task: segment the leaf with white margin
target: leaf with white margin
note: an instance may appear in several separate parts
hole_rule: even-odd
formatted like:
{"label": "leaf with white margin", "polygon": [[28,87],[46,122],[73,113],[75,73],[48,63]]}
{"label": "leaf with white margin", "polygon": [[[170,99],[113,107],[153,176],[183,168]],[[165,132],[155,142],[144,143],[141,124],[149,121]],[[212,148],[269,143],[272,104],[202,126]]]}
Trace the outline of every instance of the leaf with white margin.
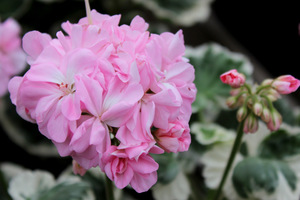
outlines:
{"label": "leaf with white margin", "polygon": [[133,1],[142,5],[150,10],[157,16],[161,18],[168,19],[174,23],[179,25],[190,26],[198,22],[203,22],[207,20],[210,14],[211,10],[210,5],[215,0],[184,0],[186,1],[178,0],[135,0]]}
{"label": "leaf with white margin", "polygon": [[55,179],[53,175],[48,172],[37,170],[35,171],[26,171],[12,178],[12,179],[9,183],[8,191],[11,196],[14,200],[19,200],[30,199],[40,191],[44,191],[49,189],[55,185]]}
{"label": "leaf with white margin", "polygon": [[[212,148],[205,153],[204,154],[201,160],[204,166],[203,174],[205,181],[206,186],[211,189],[216,189],[218,186],[221,180],[224,169],[225,171],[226,164],[230,154],[233,143],[233,141],[228,142],[220,143],[214,145]],[[236,156],[232,166],[235,166],[238,162],[242,160],[242,156],[238,153]],[[230,185],[231,183],[230,178],[227,178],[226,182],[225,183],[224,188],[231,187]],[[233,167],[229,172],[228,177],[232,177],[232,171]]]}
{"label": "leaf with white margin", "polygon": [[167,184],[165,184],[157,183],[157,184],[153,186],[152,191],[154,198],[158,200],[162,199],[165,200],[186,200],[188,199],[191,192],[190,188],[189,183],[186,177],[182,171],[180,171],[177,175],[174,180]]}
{"label": "leaf with white margin", "polygon": [[234,140],[235,136],[235,132],[231,130],[226,129],[221,126],[217,124],[205,124],[196,122],[191,125],[191,133],[195,135],[196,140],[201,144],[204,145],[209,145],[218,142],[223,142],[230,141]]}
{"label": "leaf with white margin", "polygon": [[[216,43],[208,43],[194,48],[187,46],[185,56],[189,59],[191,64],[195,67],[195,80],[194,82],[198,90],[196,99],[192,105],[193,107],[193,112],[201,111],[205,112],[205,117],[212,120],[216,117],[221,109],[228,108],[225,104],[225,100],[228,96],[230,89],[229,85],[223,84],[220,80],[220,75],[229,70],[233,69],[237,69],[241,73],[245,74],[248,81],[251,80],[251,76],[253,71],[253,67],[248,58],[242,54],[229,51],[227,48]],[[210,117],[206,115],[212,115]],[[209,113],[213,112],[213,114]]]}
{"label": "leaf with white margin", "polygon": [[[288,200],[297,199],[299,196],[299,187],[297,187],[297,179],[296,175],[292,169],[285,163],[281,161],[271,160],[267,160],[255,157],[249,157],[238,163],[234,170],[232,180],[236,191],[242,199],[276,200]],[[227,193],[227,197],[231,199],[230,194]]]}
{"label": "leaf with white margin", "polygon": [[20,174],[26,170],[26,169],[21,166],[17,165],[13,163],[5,162],[6,163],[1,163],[0,167],[0,171],[2,172],[6,182],[8,183],[13,177],[19,174]]}

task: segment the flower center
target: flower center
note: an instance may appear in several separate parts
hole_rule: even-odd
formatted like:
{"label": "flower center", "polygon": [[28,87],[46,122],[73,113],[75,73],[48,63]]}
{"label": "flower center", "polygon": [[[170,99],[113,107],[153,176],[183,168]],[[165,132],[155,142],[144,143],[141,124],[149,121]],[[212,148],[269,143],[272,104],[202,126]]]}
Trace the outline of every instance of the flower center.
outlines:
{"label": "flower center", "polygon": [[73,84],[69,84],[61,83],[62,84],[57,84],[59,88],[62,92],[63,93],[62,97],[73,93],[76,91],[74,84],[73,82]]}

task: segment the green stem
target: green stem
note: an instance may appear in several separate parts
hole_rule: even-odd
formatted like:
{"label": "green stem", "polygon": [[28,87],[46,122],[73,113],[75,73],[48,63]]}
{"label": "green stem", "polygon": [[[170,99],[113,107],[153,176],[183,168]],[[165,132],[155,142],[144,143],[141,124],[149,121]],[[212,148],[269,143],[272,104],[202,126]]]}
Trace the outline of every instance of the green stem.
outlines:
{"label": "green stem", "polygon": [[113,184],[111,180],[106,176],[104,177],[106,177],[105,180],[105,188],[106,200],[114,200],[113,188]]}
{"label": "green stem", "polygon": [[243,128],[246,117],[245,119],[240,122],[242,123],[240,123],[237,131],[237,135],[232,148],[231,153],[229,158],[224,172],[220,183],[216,193],[215,192],[214,200],[219,200],[220,198],[221,192],[222,194],[222,189],[224,185],[229,172],[234,161],[236,155],[240,148],[240,147],[242,140],[243,134],[244,136]]}

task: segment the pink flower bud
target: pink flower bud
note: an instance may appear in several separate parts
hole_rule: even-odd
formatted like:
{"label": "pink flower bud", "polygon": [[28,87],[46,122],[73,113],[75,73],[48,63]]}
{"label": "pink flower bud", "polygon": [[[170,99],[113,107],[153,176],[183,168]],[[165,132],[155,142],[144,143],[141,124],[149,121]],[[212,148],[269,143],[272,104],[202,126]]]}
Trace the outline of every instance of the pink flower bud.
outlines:
{"label": "pink flower bud", "polygon": [[262,111],[261,118],[264,122],[268,123],[269,122],[271,118],[271,114],[269,109],[266,107],[264,107]]}
{"label": "pink flower bud", "polygon": [[243,131],[246,133],[255,133],[258,129],[258,120],[255,115],[251,114],[246,118],[244,125]]}
{"label": "pink flower bud", "polygon": [[245,120],[245,118],[247,114],[247,108],[244,106],[243,106],[239,108],[237,112],[237,119],[240,123],[244,118]]}
{"label": "pink flower bud", "polygon": [[245,82],[245,76],[243,74],[239,73],[238,73],[236,69],[233,69],[229,71],[224,73],[220,76],[221,81],[224,83],[229,85],[234,88],[238,88],[242,86]]}
{"label": "pink flower bud", "polygon": [[226,105],[230,108],[234,108],[237,102],[237,98],[234,96],[230,96],[232,97],[227,98],[226,103]]}
{"label": "pink flower bud", "polygon": [[274,102],[275,101],[280,98],[280,95],[278,91],[274,89],[270,88],[272,89],[269,89],[267,94],[266,95],[270,101]]}
{"label": "pink flower bud", "polygon": [[284,75],[282,76],[278,76],[280,77],[276,78],[272,85],[280,94],[289,94],[297,90],[300,85],[300,81],[292,76],[290,75]]}
{"label": "pink flower bud", "polygon": [[278,111],[274,110],[271,113],[271,118],[268,123],[267,126],[269,130],[274,131],[278,130],[282,122],[282,117]]}
{"label": "pink flower bud", "polygon": [[252,109],[254,114],[258,116],[260,116],[262,114],[263,108],[262,104],[259,102],[255,102]]}
{"label": "pink flower bud", "polygon": [[82,176],[86,173],[87,170],[85,169],[81,166],[74,160],[72,161],[73,169],[73,173],[77,175],[78,173],[81,177]]}

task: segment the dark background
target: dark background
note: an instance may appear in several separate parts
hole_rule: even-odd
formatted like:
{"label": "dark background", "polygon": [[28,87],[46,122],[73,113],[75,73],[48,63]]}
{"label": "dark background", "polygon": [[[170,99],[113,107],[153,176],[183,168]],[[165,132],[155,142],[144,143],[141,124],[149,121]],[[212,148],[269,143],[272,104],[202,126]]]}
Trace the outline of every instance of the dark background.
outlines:
{"label": "dark background", "polygon": [[[297,0],[285,1],[270,1],[256,0],[216,0],[212,5],[213,13],[232,38],[243,48],[267,71],[274,77],[285,74],[291,74],[297,78],[300,78],[299,65],[300,67],[300,38],[298,28],[300,21],[300,15],[299,4]],[[59,162],[55,159],[42,159],[28,154],[22,149],[9,140],[0,126],[0,162],[5,161],[10,161],[32,169],[40,168],[49,170],[56,174],[60,172],[61,166],[67,166],[72,160],[68,158],[61,158]],[[61,22],[68,20],[60,17],[64,12],[75,11],[80,7],[81,11],[78,11],[84,14],[84,6],[83,2],[75,1],[65,1],[67,2],[61,4],[48,5],[49,9],[55,7],[57,12],[49,12],[47,8],[36,10],[36,13],[45,13],[49,14],[47,19],[28,14],[19,20],[21,24],[26,22],[41,26],[41,32],[46,31],[42,29],[48,27],[47,23],[56,19],[61,19]],[[195,38],[187,38],[187,41],[197,41],[196,35]],[[197,26],[187,30],[192,31],[198,27]],[[66,4],[70,5],[72,3],[71,7],[66,7]],[[100,12],[102,11],[94,7]]]}
{"label": "dark background", "polygon": [[241,0],[216,0],[213,4],[213,9],[218,18],[235,39],[243,45],[273,76],[278,76],[284,74],[291,74],[299,79],[300,77],[300,37],[298,28],[300,21],[300,1],[297,0],[285,1]]}

